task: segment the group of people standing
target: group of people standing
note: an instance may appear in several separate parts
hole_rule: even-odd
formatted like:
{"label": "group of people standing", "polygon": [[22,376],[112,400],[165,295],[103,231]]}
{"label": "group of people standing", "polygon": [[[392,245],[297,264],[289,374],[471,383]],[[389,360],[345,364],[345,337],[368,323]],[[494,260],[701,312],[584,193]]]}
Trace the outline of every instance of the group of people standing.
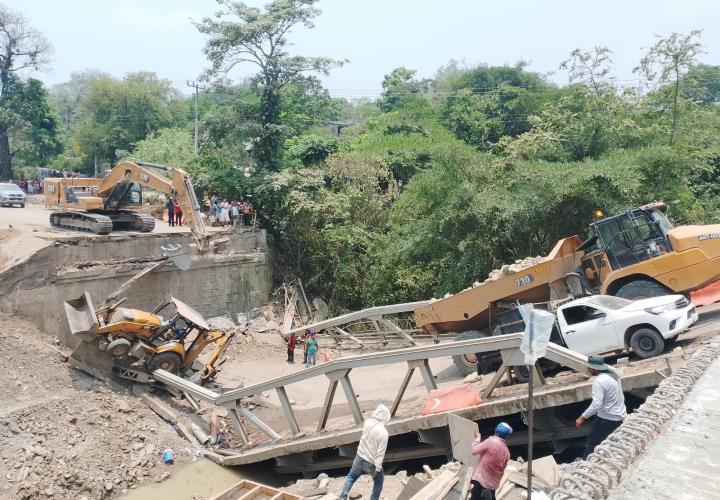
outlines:
{"label": "group of people standing", "polygon": [[307,368],[316,365],[318,349],[318,343],[314,332],[310,329],[306,329],[300,340],[295,333],[291,333],[287,346],[287,363],[294,363],[294,351],[299,341],[303,346],[303,354],[304,352],[303,362]]}
{"label": "group of people standing", "polygon": [[248,226],[252,225],[255,212],[249,194],[244,202],[224,200],[217,194],[213,194],[210,201],[210,220],[211,224],[218,224],[224,226],[231,225],[234,227],[241,225]]}
{"label": "group of people standing", "polygon": [[28,194],[43,194],[43,185],[42,181],[33,179],[26,180],[24,177],[21,177],[18,185],[22,191]]}
{"label": "group of people standing", "polygon": [[168,221],[170,226],[181,226],[182,224],[183,212],[181,207],[176,198],[168,198],[165,205],[165,208],[167,212]]}

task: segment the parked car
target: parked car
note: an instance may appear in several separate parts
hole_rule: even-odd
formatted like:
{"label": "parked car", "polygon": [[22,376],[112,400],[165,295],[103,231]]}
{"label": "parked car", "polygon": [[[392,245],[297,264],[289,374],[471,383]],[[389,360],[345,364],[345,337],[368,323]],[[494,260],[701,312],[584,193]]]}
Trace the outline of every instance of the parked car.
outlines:
{"label": "parked car", "polygon": [[[573,300],[559,307],[556,312],[556,321],[551,336],[550,341],[585,355],[610,353],[631,350],[641,359],[657,356],[664,351],[667,341],[673,340],[698,320],[698,315],[694,307],[684,295],[668,295],[634,301],[618,297],[605,295],[596,295]],[[495,335],[523,332],[524,324],[518,310],[512,309],[497,316],[500,322],[491,333]],[[497,370],[503,362],[500,353],[496,351],[476,355],[482,374]],[[527,367],[513,367],[514,374],[519,381],[526,381],[528,374]],[[554,367],[552,362],[541,360],[540,367],[550,369]]]}
{"label": "parked car", "polygon": [[5,206],[21,205],[19,206],[24,208],[26,201],[26,195],[16,184],[8,183],[0,183],[0,207]]}

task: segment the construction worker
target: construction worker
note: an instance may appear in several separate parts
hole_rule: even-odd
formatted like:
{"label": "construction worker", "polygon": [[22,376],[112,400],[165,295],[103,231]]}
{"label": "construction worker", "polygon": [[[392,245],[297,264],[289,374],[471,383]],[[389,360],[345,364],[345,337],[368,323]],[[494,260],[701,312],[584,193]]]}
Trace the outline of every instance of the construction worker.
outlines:
{"label": "construction worker", "polygon": [[576,427],[580,428],[587,419],[595,415],[582,457],[584,459],[622,423],[627,414],[624,400],[624,396],[619,377],[604,361],[604,357],[597,355],[590,355],[586,364],[592,376],[597,376],[592,385],[592,401],[590,405],[576,421]]}
{"label": "construction worker", "polygon": [[358,446],[357,453],[340,495],[340,500],[346,500],[354,484],[361,475],[367,474],[373,478],[373,488],[370,500],[379,500],[384,481],[384,474],[382,466],[388,442],[388,432],[384,426],[390,419],[390,411],[385,405],[379,404],[369,420],[365,421],[361,438]]}
{"label": "construction worker", "polygon": [[495,428],[495,435],[482,441],[479,433],[475,432],[475,439],[471,447],[471,454],[481,456],[472,476],[471,500],[495,500],[495,491],[498,487],[510,457],[510,453],[505,440],[513,431],[512,427],[504,422],[500,422]]}

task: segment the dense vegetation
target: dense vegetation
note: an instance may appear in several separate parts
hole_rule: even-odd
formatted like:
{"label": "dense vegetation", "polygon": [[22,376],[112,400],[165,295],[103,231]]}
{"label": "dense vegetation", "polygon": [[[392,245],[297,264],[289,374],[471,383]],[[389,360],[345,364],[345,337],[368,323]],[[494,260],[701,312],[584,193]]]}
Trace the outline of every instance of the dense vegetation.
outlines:
{"label": "dense vegetation", "polygon": [[[464,67],[452,61],[431,79],[419,80],[413,70],[401,66],[383,78],[383,93],[377,100],[352,101],[332,98],[315,76],[344,62],[289,54],[291,27],[310,26],[319,13],[312,0],[276,0],[263,10],[224,0],[221,17],[202,20],[197,28],[207,35],[208,85],[197,103],[201,119],[200,154],[194,154],[192,128],[193,103],[153,73],[132,73],[121,79],[93,72],[80,73],[47,92],[37,80],[22,82],[30,104],[19,107],[12,81],[4,81],[0,106],[13,109],[15,120],[25,120],[21,138],[10,137],[15,146],[14,166],[49,165],[92,172],[98,162],[103,166],[127,156],[188,167],[200,191],[236,198],[251,193],[264,216],[277,253],[279,279],[300,276],[313,293],[324,296],[335,310],[438,296],[464,288],[501,264],[548,251],[557,239],[583,230],[598,209],[611,213],[633,205],[660,199],[674,203],[671,214],[680,223],[718,222],[720,197],[720,67],[698,63],[702,33],[674,34],[659,40],[638,63],[639,86],[622,86],[613,80],[612,52],[605,47],[574,51],[558,64],[568,72],[571,81],[561,87],[530,71],[526,65]],[[257,77],[232,83],[226,70],[246,61],[258,66]],[[342,123],[342,134],[335,136],[326,125]],[[3,123],[0,119],[0,163]]]}

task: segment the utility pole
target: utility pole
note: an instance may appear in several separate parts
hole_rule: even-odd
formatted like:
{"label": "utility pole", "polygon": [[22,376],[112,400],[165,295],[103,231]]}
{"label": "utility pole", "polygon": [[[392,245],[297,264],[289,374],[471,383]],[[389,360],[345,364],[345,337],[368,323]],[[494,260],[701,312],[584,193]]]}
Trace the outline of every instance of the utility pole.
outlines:
{"label": "utility pole", "polygon": [[199,91],[200,89],[204,90],[206,88],[201,86],[196,82],[187,81],[187,86],[195,89],[195,112],[194,135],[194,152],[196,156],[198,155],[199,145],[199,114],[198,107]]}

